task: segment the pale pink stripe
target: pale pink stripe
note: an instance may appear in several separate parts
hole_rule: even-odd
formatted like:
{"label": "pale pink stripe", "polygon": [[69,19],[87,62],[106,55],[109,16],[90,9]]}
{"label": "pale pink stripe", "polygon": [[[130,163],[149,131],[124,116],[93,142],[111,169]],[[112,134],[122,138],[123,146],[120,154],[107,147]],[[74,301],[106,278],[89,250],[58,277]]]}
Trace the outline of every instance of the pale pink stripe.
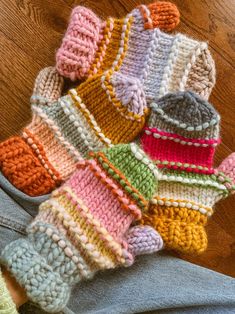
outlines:
{"label": "pale pink stripe", "polygon": [[62,179],[65,180],[76,170],[76,165],[77,161],[71,156],[61,143],[55,136],[55,135],[46,124],[41,121],[39,124],[32,124],[27,127],[34,135],[36,139],[40,142],[43,147],[47,157],[52,166],[60,173]]}
{"label": "pale pink stripe", "polygon": [[[122,237],[129,227],[134,217],[131,214],[124,211],[121,203],[118,199],[105,184],[101,182],[101,180],[96,177],[90,167],[86,166],[85,168],[81,168],[76,171],[73,176],[68,180],[64,186],[70,187],[75,194],[80,198],[89,209],[92,215],[101,222],[101,223],[110,233],[116,240],[121,241]],[[122,190],[120,192],[124,199],[125,196]],[[107,176],[104,172],[104,178]],[[116,191],[118,188],[116,185]]]}

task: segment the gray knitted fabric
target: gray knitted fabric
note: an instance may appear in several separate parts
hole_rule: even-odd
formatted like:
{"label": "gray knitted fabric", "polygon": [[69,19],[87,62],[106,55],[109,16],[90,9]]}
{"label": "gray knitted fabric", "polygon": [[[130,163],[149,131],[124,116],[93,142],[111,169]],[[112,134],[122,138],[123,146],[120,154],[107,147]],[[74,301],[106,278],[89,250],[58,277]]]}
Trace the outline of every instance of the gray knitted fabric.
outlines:
{"label": "gray knitted fabric", "polygon": [[152,111],[147,125],[152,128],[156,127],[167,132],[176,133],[189,138],[218,138],[219,132],[219,126],[220,116],[212,105],[191,91],[186,92],[182,92],[170,93],[150,105]]}

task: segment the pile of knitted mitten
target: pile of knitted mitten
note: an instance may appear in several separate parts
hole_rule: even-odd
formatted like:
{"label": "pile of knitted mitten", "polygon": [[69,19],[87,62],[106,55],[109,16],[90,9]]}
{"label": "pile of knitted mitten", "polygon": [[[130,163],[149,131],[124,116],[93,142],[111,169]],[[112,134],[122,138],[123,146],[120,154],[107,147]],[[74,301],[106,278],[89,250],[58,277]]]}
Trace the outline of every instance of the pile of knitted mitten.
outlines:
{"label": "pile of knitted mitten", "polygon": [[[179,24],[179,12],[174,4],[167,2],[156,2],[149,5],[140,5],[121,19],[111,18],[103,21],[87,8],[79,6],[73,9],[68,28],[56,56],[56,66],[43,69],[36,79],[31,101],[33,118],[31,123],[25,127],[19,136],[14,136],[0,144],[0,168],[5,177],[17,188],[32,197],[51,193],[49,199],[40,205],[38,214],[27,229],[27,237],[8,244],[0,254],[0,261],[14,276],[21,286],[25,288],[28,298],[49,312],[57,312],[65,307],[69,299],[72,287],[83,279],[92,278],[97,271],[122,266],[131,266],[137,255],[153,253],[164,248],[186,253],[201,253],[207,248],[207,236],[204,228],[208,219],[213,213],[213,204],[235,191],[235,154],[229,155],[217,169],[213,164],[215,149],[220,142],[220,116],[208,99],[215,83],[215,66],[206,42],[197,41],[182,34],[169,34]],[[64,78],[83,81],[62,96]]]}

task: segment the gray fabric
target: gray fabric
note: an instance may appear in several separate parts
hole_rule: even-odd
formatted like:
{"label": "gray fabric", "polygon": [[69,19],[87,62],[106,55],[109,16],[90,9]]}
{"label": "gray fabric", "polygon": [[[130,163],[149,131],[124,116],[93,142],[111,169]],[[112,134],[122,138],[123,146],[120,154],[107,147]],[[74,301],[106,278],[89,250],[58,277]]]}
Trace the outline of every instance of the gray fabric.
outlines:
{"label": "gray fabric", "polygon": [[[151,105],[152,111],[159,113],[159,109],[168,119],[172,119],[172,121],[177,121],[180,125],[181,123],[185,125],[184,128],[188,127],[196,129],[199,126],[205,129],[216,123],[220,119],[219,115],[213,106],[208,102],[204,100],[198,95],[190,91],[184,92],[169,93],[161,98],[154,104]],[[210,124],[213,119],[214,124]]]}
{"label": "gray fabric", "polygon": [[30,197],[14,187],[4,176],[0,171],[0,188],[5,191],[5,193],[9,195],[13,200],[9,200],[10,204],[14,201],[20,206],[27,212],[32,216],[34,216],[37,214],[38,206],[44,201],[49,198],[49,194],[43,196],[35,197]]}
{"label": "gray fabric", "polygon": [[148,127],[155,128],[171,133],[175,133],[184,137],[189,138],[212,139],[218,139],[219,135],[219,126],[220,116],[212,105],[192,92],[188,91],[186,92],[169,93],[150,105],[151,113],[148,122]]}
{"label": "gray fabric", "polygon": [[[134,266],[128,269],[121,269],[100,274],[93,281],[84,283],[78,286],[71,296],[74,303],[69,306],[76,313],[102,314],[133,313],[141,313],[149,311],[165,310],[165,314],[169,310],[175,309],[175,313],[178,313],[178,308],[186,309],[188,307],[192,308],[202,306],[202,312],[198,307],[198,313],[205,313],[205,309],[208,309],[208,313],[213,313],[217,305],[225,308],[231,306],[235,312],[235,280],[231,278],[181,260],[164,253],[149,256],[143,256],[139,258]],[[210,306],[213,306],[213,312],[210,312]]]}
{"label": "gray fabric", "polygon": [[[119,269],[112,271],[107,271],[100,273],[91,281],[84,282],[74,288],[71,299],[67,307],[64,311],[64,314],[120,314],[143,313],[164,313],[162,314],[183,313],[217,314],[226,313],[235,313],[235,279],[195,265],[181,260],[166,253],[162,252],[151,256],[143,256],[137,259],[136,263],[132,267]],[[24,229],[37,213],[36,206],[41,200],[41,198],[31,198],[18,191],[4,178],[0,175],[0,250],[7,244],[21,236],[24,235]],[[20,314],[43,314],[44,312],[33,305],[28,303],[21,307]]]}
{"label": "gray fabric", "polygon": [[[79,149],[79,152],[84,152],[85,155],[88,151],[88,146],[84,143],[84,139],[79,135],[81,135],[78,131],[76,126],[71,121],[68,115],[65,114],[63,108],[62,109],[61,104],[64,100],[65,103],[69,103],[72,101],[70,97],[66,96],[63,96],[60,101],[55,102],[52,106],[42,106],[41,108],[44,113],[53,121],[56,122],[57,128],[58,126],[60,130],[68,142],[72,144],[75,148]],[[80,127],[83,127],[84,132],[87,137],[88,135],[91,142],[91,143],[95,141],[89,136],[89,134],[90,133],[86,131],[86,127],[84,127],[83,126],[82,119],[81,115],[79,111],[75,111],[72,113],[76,116],[76,120],[81,124]],[[69,110],[69,108],[66,109]]]}

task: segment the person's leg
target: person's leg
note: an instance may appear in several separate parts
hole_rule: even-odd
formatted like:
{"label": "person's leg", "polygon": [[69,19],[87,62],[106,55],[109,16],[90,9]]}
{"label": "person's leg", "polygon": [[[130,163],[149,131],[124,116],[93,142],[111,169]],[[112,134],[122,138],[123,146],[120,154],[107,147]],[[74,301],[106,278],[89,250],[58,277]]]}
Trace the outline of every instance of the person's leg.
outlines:
{"label": "person's leg", "polygon": [[2,189],[0,187],[0,251],[5,247],[5,245],[16,239],[25,235],[25,229],[27,225],[31,220],[32,216],[28,213],[12,198]]}
{"label": "person's leg", "polygon": [[[13,186],[4,176],[0,171],[0,189],[2,189],[5,193],[6,194],[13,200],[20,206],[29,214],[34,217],[37,213],[38,209],[38,206],[44,201],[49,198],[49,194],[37,197],[31,197],[22,192]],[[11,200],[9,204],[12,204]]]}
{"label": "person's leg", "polygon": [[114,271],[107,271],[98,275],[92,281],[83,283],[75,288],[68,307],[77,314],[120,314],[143,313],[152,311],[152,313],[203,313],[235,313],[235,279],[184,261],[163,252],[163,253],[140,257],[133,266],[127,269],[121,269]]}
{"label": "person's leg", "polygon": [[[88,281],[76,286],[74,290],[70,301],[67,308],[64,310],[64,314],[119,314],[144,313],[148,312],[153,313],[214,313],[235,313],[235,279],[192,264],[171,256],[166,253],[144,256],[139,258],[133,266],[127,269],[121,269],[114,271],[106,271],[99,274],[91,281]],[[7,244],[16,239],[24,235],[26,227],[37,212],[37,206],[43,200],[36,198],[30,198],[25,196],[0,176],[0,251]],[[30,304],[26,304],[19,310],[21,314],[41,314],[46,313]]]}
{"label": "person's leg", "polygon": [[[38,205],[43,201],[48,198],[48,196],[38,197],[30,197],[18,190],[0,173],[0,252],[8,244],[13,241],[22,237],[26,234],[25,230],[27,226],[33,218],[37,213],[38,209]],[[24,313],[35,313],[29,311],[31,308],[29,304],[26,304]],[[44,313],[39,311],[38,314]],[[6,275],[5,271],[3,275]],[[9,277],[5,277],[6,280]],[[12,286],[11,289],[15,289]],[[10,289],[10,286],[7,287]]]}

